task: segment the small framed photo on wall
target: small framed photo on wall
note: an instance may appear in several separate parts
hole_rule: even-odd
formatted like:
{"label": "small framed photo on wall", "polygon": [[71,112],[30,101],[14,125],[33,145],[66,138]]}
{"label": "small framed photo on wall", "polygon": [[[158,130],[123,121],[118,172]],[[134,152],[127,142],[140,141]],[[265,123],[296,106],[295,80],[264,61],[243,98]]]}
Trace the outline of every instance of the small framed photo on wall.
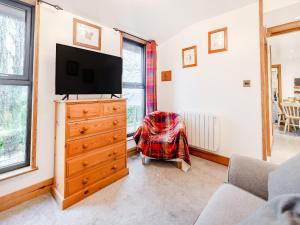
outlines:
{"label": "small framed photo on wall", "polygon": [[228,30],[226,26],[225,28],[223,28],[211,31],[208,34],[208,54],[215,53],[226,51],[228,50],[228,36],[227,32]]}
{"label": "small framed photo on wall", "polygon": [[75,18],[73,20],[73,44],[75,45],[93,49],[97,50],[101,50],[101,27],[95,25]]}
{"label": "small framed photo on wall", "polygon": [[193,46],[186,48],[182,49],[182,64],[183,68],[193,67],[197,66],[197,46]]}

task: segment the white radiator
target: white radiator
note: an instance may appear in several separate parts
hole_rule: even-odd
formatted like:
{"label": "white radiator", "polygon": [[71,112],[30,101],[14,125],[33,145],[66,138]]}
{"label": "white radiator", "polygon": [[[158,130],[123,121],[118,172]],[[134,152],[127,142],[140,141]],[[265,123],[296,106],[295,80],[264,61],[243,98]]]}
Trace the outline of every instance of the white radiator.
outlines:
{"label": "white radiator", "polygon": [[204,150],[211,151],[215,152],[218,151],[219,145],[219,122],[217,119],[217,117],[211,114],[190,111],[187,111],[180,113],[183,117],[185,122],[187,132],[188,140],[189,145],[193,147],[200,148]]}

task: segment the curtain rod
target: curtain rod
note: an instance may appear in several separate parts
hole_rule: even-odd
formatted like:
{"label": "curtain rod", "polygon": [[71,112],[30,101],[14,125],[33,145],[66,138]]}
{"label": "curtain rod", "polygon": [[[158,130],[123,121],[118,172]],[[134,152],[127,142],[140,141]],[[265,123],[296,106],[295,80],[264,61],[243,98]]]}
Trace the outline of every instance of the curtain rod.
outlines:
{"label": "curtain rod", "polygon": [[[137,36],[124,31],[117,28],[113,28],[114,30],[125,34],[129,35],[133,37],[141,40],[145,42],[151,42],[149,41]],[[158,46],[157,43],[156,46]]]}
{"label": "curtain rod", "polygon": [[55,5],[42,0],[38,0],[38,3],[43,3],[53,7],[57,10],[62,10],[64,9],[59,6],[60,5]]}

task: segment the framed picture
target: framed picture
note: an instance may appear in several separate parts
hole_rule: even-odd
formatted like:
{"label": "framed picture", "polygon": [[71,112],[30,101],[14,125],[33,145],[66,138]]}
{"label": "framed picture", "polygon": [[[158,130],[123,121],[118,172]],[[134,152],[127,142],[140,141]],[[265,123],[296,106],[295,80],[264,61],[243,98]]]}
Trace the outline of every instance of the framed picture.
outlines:
{"label": "framed picture", "polygon": [[211,30],[208,34],[208,52],[209,54],[214,53],[226,51],[228,50],[228,46],[227,31],[227,27],[219,29],[212,31]]}
{"label": "framed picture", "polygon": [[97,50],[101,50],[101,27],[89,23],[75,18],[73,20],[73,44],[76,45],[80,46]]}
{"label": "framed picture", "polygon": [[190,47],[182,49],[182,62],[183,68],[185,68],[197,66],[197,46],[194,46]]}

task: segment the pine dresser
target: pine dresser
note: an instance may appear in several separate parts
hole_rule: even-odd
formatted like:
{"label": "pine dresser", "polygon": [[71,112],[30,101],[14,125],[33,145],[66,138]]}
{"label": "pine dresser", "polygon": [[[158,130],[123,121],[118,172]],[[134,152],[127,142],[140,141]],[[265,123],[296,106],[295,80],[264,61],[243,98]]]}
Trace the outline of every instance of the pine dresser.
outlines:
{"label": "pine dresser", "polygon": [[104,187],[125,176],[129,173],[127,166],[126,121],[126,99],[102,99],[100,100],[77,100],[55,101],[55,126],[54,173],[55,181],[51,192],[63,210]]}

